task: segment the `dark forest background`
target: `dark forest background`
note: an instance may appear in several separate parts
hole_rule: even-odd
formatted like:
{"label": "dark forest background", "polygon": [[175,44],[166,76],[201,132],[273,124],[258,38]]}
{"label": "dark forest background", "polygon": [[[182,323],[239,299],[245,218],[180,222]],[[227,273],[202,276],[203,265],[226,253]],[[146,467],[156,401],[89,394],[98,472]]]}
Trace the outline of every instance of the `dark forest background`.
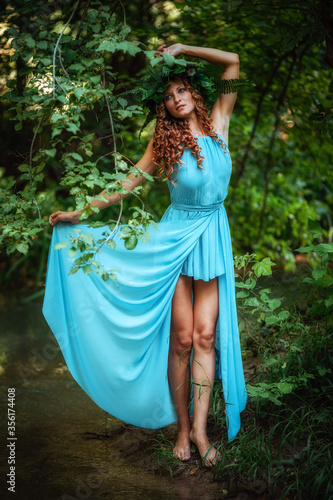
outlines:
{"label": "dark forest background", "polygon": [[[312,235],[308,228],[308,217],[320,223],[328,240],[332,239],[332,103],[333,29],[332,10],[328,1],[231,1],[221,2],[181,1],[133,1],[122,4],[116,1],[106,5],[98,1],[71,2],[67,1],[9,1],[1,14],[1,137],[1,247],[7,261],[2,263],[0,278],[7,287],[15,275],[25,286],[43,282],[50,231],[46,222],[49,214],[58,209],[70,209],[90,195],[98,193],[109,181],[104,173],[114,171],[114,138],[117,151],[135,163],[141,156],[153,130],[153,124],[144,131],[139,142],[138,135],[144,119],[135,96],[116,97],[135,86],[135,81],[149,63],[146,51],[156,49],[161,42],[211,46],[236,52],[241,56],[241,76],[251,81],[256,86],[240,90],[231,123],[230,142],[233,164],[233,174],[226,206],[229,216],[235,253],[255,252],[258,257],[269,257],[287,270],[295,270],[297,254],[295,250],[310,243]],[[148,211],[158,220],[169,203],[166,183],[145,183],[142,194]],[[118,217],[119,207],[115,206],[98,215],[105,222]],[[128,206],[137,205],[137,199],[125,200],[123,223],[129,218]],[[70,17],[70,21],[54,54],[54,50],[60,34]],[[110,124],[108,101],[111,106],[113,124]],[[53,78],[53,55],[54,59],[55,82]],[[92,170],[95,164],[100,173]]]}
{"label": "dark forest background", "polygon": [[[105,187],[111,192],[120,189],[118,182],[141,156],[153,132],[153,122],[138,137],[145,119],[139,99],[131,92],[162,42],[215,47],[240,54],[241,76],[254,85],[240,89],[231,123],[229,145],[233,162],[233,174],[226,205],[231,228],[235,261],[239,323],[249,402],[242,416],[242,431],[232,443],[226,443],[222,387],[215,383],[209,424],[223,457],[214,470],[214,478],[222,482],[221,499],[242,489],[252,495],[265,492],[265,498],[333,499],[332,431],[333,271],[332,215],[333,195],[332,142],[333,52],[333,6],[329,0],[289,0],[169,1],[139,0],[106,2],[89,0],[26,1],[9,0],[0,15],[1,56],[0,71],[1,98],[0,137],[0,263],[1,303],[5,311],[7,291],[20,296],[28,304],[43,297],[48,250],[52,231],[47,219],[53,211],[82,208]],[[91,216],[89,221],[112,229],[118,221],[128,226],[124,246],[132,249],[138,239],[146,240],[149,220],[158,220],[170,202],[166,183],[149,179],[121,204]],[[161,433],[154,440],[155,465],[170,472],[180,470],[172,456],[172,442]],[[72,271],[92,272],[90,256],[97,248],[83,235],[69,251],[74,255],[77,247],[85,252]],[[108,240],[110,246],[124,242]]]}

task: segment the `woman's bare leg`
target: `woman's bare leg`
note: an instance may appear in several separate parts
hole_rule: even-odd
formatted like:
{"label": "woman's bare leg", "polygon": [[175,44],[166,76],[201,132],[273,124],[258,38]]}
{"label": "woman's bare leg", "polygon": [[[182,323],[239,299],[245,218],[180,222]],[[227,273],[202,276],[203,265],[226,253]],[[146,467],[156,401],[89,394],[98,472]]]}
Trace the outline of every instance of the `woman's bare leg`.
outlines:
{"label": "woman's bare leg", "polygon": [[179,277],[174,294],[172,304],[172,313],[168,373],[170,387],[178,418],[178,435],[176,444],[174,450],[174,454],[182,460],[188,460],[190,457],[190,438],[191,424],[189,414],[190,378],[190,358],[192,346],[193,332],[192,280],[192,278],[184,276]]}
{"label": "woman's bare leg", "polygon": [[[208,282],[202,280],[194,281],[193,289],[194,305],[193,348],[192,374],[193,380],[193,425],[190,437],[193,442],[197,445],[199,452],[203,459],[211,445],[206,434],[207,420],[210,402],[210,396],[215,377],[215,333],[219,310],[218,303],[218,279],[214,278]],[[205,459],[205,464],[208,468],[215,463],[216,457],[216,449],[212,447]]]}

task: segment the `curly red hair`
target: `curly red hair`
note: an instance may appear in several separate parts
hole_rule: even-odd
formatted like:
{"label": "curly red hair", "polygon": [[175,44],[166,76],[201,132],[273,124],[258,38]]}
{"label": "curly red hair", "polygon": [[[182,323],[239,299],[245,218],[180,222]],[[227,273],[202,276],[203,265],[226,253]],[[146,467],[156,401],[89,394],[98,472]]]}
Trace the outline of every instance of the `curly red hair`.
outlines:
{"label": "curly red hair", "polygon": [[[185,148],[191,149],[192,154],[196,156],[198,168],[203,168],[202,165],[204,158],[200,155],[201,149],[198,145],[197,139],[192,135],[188,122],[184,120],[176,118],[170,114],[165,105],[164,101],[156,107],[157,115],[153,144],[153,162],[158,166],[158,176],[160,177],[164,174],[169,181],[174,182],[171,176],[175,165],[181,165],[181,157]],[[191,92],[195,105],[195,110],[205,134],[218,142],[225,152],[225,146],[214,130],[212,124],[212,120],[207,116],[208,110],[204,103],[203,98],[199,91],[193,88],[188,81],[178,77],[174,77],[171,81],[182,81],[186,89]]]}

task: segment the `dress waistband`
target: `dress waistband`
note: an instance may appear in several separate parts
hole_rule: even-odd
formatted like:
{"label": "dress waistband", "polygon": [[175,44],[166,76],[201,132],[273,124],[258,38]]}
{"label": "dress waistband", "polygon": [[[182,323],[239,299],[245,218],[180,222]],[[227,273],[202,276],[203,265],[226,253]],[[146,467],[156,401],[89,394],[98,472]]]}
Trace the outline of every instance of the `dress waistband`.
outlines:
{"label": "dress waistband", "polygon": [[172,202],[171,205],[172,208],[177,210],[192,211],[205,212],[217,210],[223,206],[223,202],[219,202],[211,205],[205,206],[192,205],[182,204]]}

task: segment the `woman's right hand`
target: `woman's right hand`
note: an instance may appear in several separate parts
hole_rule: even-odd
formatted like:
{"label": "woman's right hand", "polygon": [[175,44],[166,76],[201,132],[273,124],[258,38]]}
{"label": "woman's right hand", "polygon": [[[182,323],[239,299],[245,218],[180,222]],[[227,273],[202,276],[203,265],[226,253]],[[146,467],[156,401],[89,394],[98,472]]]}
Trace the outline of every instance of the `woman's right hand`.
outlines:
{"label": "woman's right hand", "polygon": [[176,57],[181,54],[183,53],[183,49],[184,45],[180,43],[176,43],[167,47],[166,44],[163,44],[158,47],[157,51],[156,56],[161,55],[157,53],[165,53],[173,56]]}
{"label": "woman's right hand", "polygon": [[76,210],[70,212],[58,211],[50,215],[49,219],[49,223],[53,226],[54,226],[59,222],[69,222],[72,224],[78,224],[80,221],[80,216],[81,212],[80,210]]}

